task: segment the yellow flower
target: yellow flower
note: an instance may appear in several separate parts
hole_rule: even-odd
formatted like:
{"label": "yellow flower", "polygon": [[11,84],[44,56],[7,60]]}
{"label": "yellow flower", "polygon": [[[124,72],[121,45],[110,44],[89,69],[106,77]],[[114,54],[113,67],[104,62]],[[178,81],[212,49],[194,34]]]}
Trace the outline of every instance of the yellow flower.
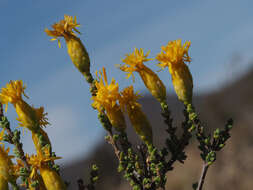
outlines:
{"label": "yellow flower", "polygon": [[121,93],[122,97],[120,99],[120,104],[123,110],[125,110],[126,109],[130,120],[136,132],[140,137],[147,145],[151,145],[153,140],[152,128],[145,114],[142,112],[141,107],[141,106],[137,101],[140,97],[141,96],[136,93],[134,93],[133,86],[132,86],[125,88]]}
{"label": "yellow flower", "polygon": [[121,98],[119,99],[120,105],[122,109],[122,110],[126,111],[126,107],[128,106],[133,108],[137,107],[141,107],[141,104],[138,103],[137,100],[142,97],[138,92],[134,93],[134,90],[132,85],[128,87],[123,89],[123,91],[121,91]]}
{"label": "yellow flower", "polygon": [[[43,181],[42,177],[39,175],[37,171],[38,169],[37,167],[33,167],[32,165],[31,170],[32,170],[29,177],[28,176],[27,180],[28,178],[29,190],[35,190],[36,188],[32,186],[33,183],[36,179],[39,183],[39,189],[42,190],[46,190],[46,188]],[[14,174],[17,178],[20,177],[20,169],[25,167],[23,161],[18,159],[16,160],[16,164],[13,165],[13,170]],[[26,156],[27,161],[28,159],[29,161],[29,157],[30,158],[28,154]],[[26,187],[26,186],[25,182],[24,184],[22,184],[20,185]]]}
{"label": "yellow flower", "polygon": [[140,70],[145,69],[145,64],[144,66],[143,62],[148,62],[146,61],[153,60],[147,58],[149,54],[149,51],[145,56],[142,48],[141,47],[139,51],[136,47],[134,51],[134,52],[130,54],[126,54],[126,58],[121,61],[125,63],[125,65],[121,65],[120,68],[123,71],[128,72],[127,78],[134,74],[132,73],[135,71],[139,72]]}
{"label": "yellow flower", "polygon": [[172,78],[173,85],[179,100],[183,101],[186,104],[191,103],[192,99],[192,95],[193,83],[192,77],[188,67],[185,63],[187,62],[190,63],[191,59],[188,53],[189,48],[191,43],[189,42],[185,42],[185,44],[181,45],[181,40],[174,40],[176,41],[171,41],[166,45],[168,46],[162,46],[162,50],[160,54],[158,54],[156,58],[160,63],[157,65],[162,68],[168,67],[171,74]]}
{"label": "yellow flower", "polygon": [[166,45],[168,46],[162,46],[161,49],[162,49],[161,53],[157,55],[156,59],[161,62],[160,63],[159,66],[163,68],[168,67],[170,67],[170,65],[176,66],[180,66],[180,64],[191,61],[191,59],[188,54],[188,50],[191,44],[190,42],[185,42],[185,44],[181,45],[181,40],[179,39],[180,40],[171,41]]}
{"label": "yellow flower", "polygon": [[73,63],[80,72],[81,72],[88,82],[92,82],[93,79],[90,73],[90,61],[89,56],[84,46],[81,41],[74,32],[81,33],[75,28],[80,26],[78,23],[77,25],[76,16],[73,20],[73,17],[66,15],[65,15],[63,20],[59,21],[59,22],[52,25],[53,30],[50,30],[46,28],[45,31],[49,36],[53,37],[52,41],[53,40],[58,40],[59,47],[61,47],[59,39],[59,37],[64,37],[65,40],[67,44],[68,52],[69,55]]}
{"label": "yellow flower", "polygon": [[45,152],[43,154],[31,155],[32,156],[26,155],[26,159],[27,158],[29,164],[35,168],[39,169],[45,165],[48,165],[48,162],[53,161],[59,159],[61,159],[61,157],[51,157],[50,155],[50,151],[45,149]]}
{"label": "yellow flower", "polygon": [[158,75],[153,72],[153,71],[143,64],[143,62],[146,62],[153,59],[148,59],[147,56],[149,55],[149,51],[145,56],[142,47],[139,51],[136,47],[134,51],[134,52],[130,54],[126,54],[126,58],[122,60],[125,64],[120,66],[120,69],[123,71],[128,72],[127,78],[128,78],[132,75],[134,71],[138,72],[142,79],[145,85],[152,95],[160,102],[164,101],[166,98],[166,89],[163,83],[158,76]]}
{"label": "yellow flower", "polygon": [[28,128],[28,129],[32,131],[36,131],[39,130],[39,127],[45,127],[49,124],[47,117],[46,118],[47,113],[44,112],[44,107],[36,108],[33,107],[29,105],[25,102],[23,101],[22,103],[22,107],[18,106],[16,107],[16,111],[18,115],[17,121],[18,119],[19,123],[20,121],[19,126]]}
{"label": "yellow flower", "polygon": [[73,17],[66,15],[64,15],[64,20],[59,21],[59,22],[52,25],[53,30],[50,30],[46,28],[45,31],[49,36],[53,37],[52,41],[53,40],[60,40],[57,38],[61,37],[65,37],[63,38],[68,39],[72,37],[70,36],[75,36],[77,35],[73,32],[81,33],[75,28],[80,26],[81,25],[77,23],[76,16],[73,20]]}
{"label": "yellow flower", "polygon": [[47,145],[51,147],[51,144],[47,134],[42,128],[49,124],[48,120],[46,117],[47,113],[44,112],[44,108],[43,107],[37,108],[35,108],[31,106],[22,99],[22,94],[24,94],[24,90],[25,88],[22,81],[11,81],[10,84],[6,84],[6,88],[2,88],[2,92],[0,93],[0,97],[3,103],[7,105],[8,105],[9,102],[13,104],[16,110],[18,116],[17,120],[21,123],[18,124],[22,127],[25,127],[32,131],[32,137],[37,153],[42,153],[44,152],[43,148]]}
{"label": "yellow flower", "polygon": [[24,92],[24,90],[27,88],[25,87],[27,86],[23,85],[23,81],[19,80],[15,81],[10,81],[10,83],[6,85],[6,88],[2,88],[0,95],[0,99],[2,104],[6,104],[6,106],[5,111],[7,112],[8,107],[8,103],[12,103],[14,106],[15,107],[18,102],[22,100],[22,93],[25,97],[29,98],[28,97]]}
{"label": "yellow flower", "polygon": [[14,173],[12,169],[13,165],[12,161],[11,160],[14,156],[7,155],[9,154],[9,148],[5,149],[4,145],[0,145],[0,176],[4,178],[6,181],[10,181],[11,182],[15,181],[15,176],[13,175]]}
{"label": "yellow flower", "polygon": [[10,83],[6,85],[6,87],[1,89],[0,97],[2,104],[6,104],[6,112],[7,110],[8,103],[12,103],[15,108],[18,116],[17,120],[21,123],[18,124],[23,127],[25,127],[32,131],[40,130],[39,129],[39,128],[48,124],[47,119],[45,116],[48,114],[44,113],[43,114],[44,109],[45,108],[41,107],[37,109],[31,106],[26,102],[23,100],[22,95],[23,95],[28,98],[24,93],[25,87],[22,82],[23,81],[20,80],[16,81],[10,81]]}
{"label": "yellow flower", "polygon": [[30,176],[30,178],[34,179],[35,178],[37,174],[36,170],[39,169],[46,188],[48,190],[65,190],[66,188],[65,184],[61,178],[54,169],[50,168],[48,162],[53,161],[57,159],[60,159],[60,157],[50,157],[50,154],[48,150],[48,153],[44,154],[39,154],[35,155],[27,156],[28,163],[33,167],[33,170]]}
{"label": "yellow flower", "polygon": [[109,84],[108,82],[105,68],[103,68],[103,73],[100,72],[100,77],[99,81],[96,81],[95,84],[97,91],[96,96],[93,96],[92,99],[93,101],[92,106],[100,112],[101,112],[105,109],[107,115],[112,125],[116,129],[120,131],[125,129],[126,127],[125,120],[120,108],[117,102],[119,100],[120,96],[118,89],[119,89],[118,83],[116,83],[115,79],[112,79],[111,83]]}

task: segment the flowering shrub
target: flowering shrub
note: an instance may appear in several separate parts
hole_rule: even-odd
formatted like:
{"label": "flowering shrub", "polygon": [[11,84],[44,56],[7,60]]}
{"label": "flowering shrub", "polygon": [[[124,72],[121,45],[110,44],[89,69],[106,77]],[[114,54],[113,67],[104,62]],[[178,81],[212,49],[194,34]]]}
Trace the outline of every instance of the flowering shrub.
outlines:
{"label": "flowering shrub", "polygon": [[[197,138],[203,162],[203,170],[199,182],[193,185],[193,189],[202,189],[207,170],[216,161],[216,152],[221,150],[230,136],[229,132],[232,127],[232,120],[228,120],[224,130],[216,129],[213,135],[205,133],[204,128],[192,103],[193,79],[187,64],[191,62],[191,58],[188,53],[191,43],[178,40],[168,42],[167,46],[162,46],[161,51],[155,58],[148,58],[149,52],[145,54],[143,49],[135,49],[122,60],[124,64],[118,66],[120,70],[127,73],[127,78],[134,76],[134,72],[138,73],[149,92],[161,104],[161,113],[167,126],[167,135],[165,146],[159,150],[153,143],[153,136],[152,127],[147,117],[142,110],[142,105],[137,101],[142,97],[134,89],[132,85],[120,91],[118,83],[113,79],[109,82],[105,67],[97,71],[95,80],[90,70],[90,58],[84,46],[76,33],[80,33],[76,28],[80,26],[75,18],[65,15],[64,19],[52,26],[52,30],[46,29],[45,32],[55,40],[58,40],[59,47],[61,47],[60,38],[65,38],[69,55],[73,63],[83,76],[89,85],[92,98],[92,107],[98,111],[98,117],[103,127],[108,133],[106,139],[112,146],[119,163],[118,171],[124,173],[124,177],[128,180],[134,190],[147,190],[164,189],[167,181],[166,173],[173,170],[173,166],[176,161],[183,163],[187,157],[184,151],[193,135]],[[60,158],[53,151],[50,140],[44,128],[49,123],[43,107],[37,108],[30,105],[25,101],[24,97],[28,98],[25,93],[25,85],[20,81],[11,81],[0,91],[0,122],[2,130],[0,136],[0,140],[14,145],[13,156],[9,155],[9,148],[5,149],[4,145],[0,145],[0,190],[8,190],[8,183],[12,185],[13,189],[19,189],[21,185],[28,189],[64,190],[68,187],[60,176],[59,167],[54,161]],[[172,119],[166,97],[166,90],[165,86],[157,74],[143,63],[156,59],[159,67],[163,69],[168,67],[172,78],[172,83],[178,98],[184,105],[184,113],[185,119],[182,123],[183,132],[181,136],[176,135],[177,128],[173,126]],[[16,129],[12,130],[8,119],[3,114],[3,105],[7,113],[9,103],[13,105],[18,116],[19,126],[28,129],[32,134],[32,138],[36,151],[35,155],[24,154],[20,140],[20,131]],[[143,143],[135,148],[127,138],[125,118],[127,114],[132,126]],[[85,185],[82,180],[78,180],[79,190],[88,189],[95,189],[95,183],[98,178],[98,169],[94,164],[92,168],[90,182]],[[21,184],[17,184],[17,178],[21,178]]]}

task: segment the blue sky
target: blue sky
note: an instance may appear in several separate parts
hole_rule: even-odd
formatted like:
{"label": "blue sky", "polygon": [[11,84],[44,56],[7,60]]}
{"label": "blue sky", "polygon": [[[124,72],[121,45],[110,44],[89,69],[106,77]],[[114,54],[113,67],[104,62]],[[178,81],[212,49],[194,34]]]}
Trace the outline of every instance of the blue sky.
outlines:
{"label": "blue sky", "polygon": [[[162,45],[166,45],[168,41],[180,38],[184,41],[191,40],[190,56],[193,60],[190,67],[194,80],[194,92],[204,92],[216,89],[224,85],[226,81],[230,80],[244,72],[251,66],[247,63],[252,60],[253,26],[252,22],[253,14],[252,10],[253,2],[244,0],[238,1],[233,0],[193,1],[149,1],[120,1],[112,0],[104,1],[78,0],[72,1],[60,0],[48,1],[50,0],[36,1],[29,0],[17,1],[0,0],[0,13],[2,28],[0,38],[1,56],[0,86],[4,86],[9,80],[22,79],[28,86],[27,93],[31,98],[27,101],[36,106],[44,106],[49,115],[49,119],[52,125],[46,128],[53,144],[53,148],[59,156],[63,156],[63,162],[67,162],[71,159],[86,154],[98,140],[102,140],[103,130],[97,120],[96,111],[90,107],[91,101],[88,86],[72,64],[68,56],[64,41],[62,39],[62,49],[58,48],[57,42],[50,42],[50,38],[44,33],[44,29],[63,18],[64,14],[77,16],[77,21],[82,25],[79,29],[82,34],[80,38],[84,43],[90,55],[92,72],[103,67],[107,68],[108,78],[114,77],[119,83],[122,89],[133,82],[124,78],[126,75],[113,66],[120,63],[125,54],[133,51],[134,47],[143,48],[146,53],[149,49],[153,57],[159,52]],[[168,71],[160,71],[159,75],[169,90],[173,93]],[[28,131],[24,140],[25,151],[29,152],[34,151]],[[135,88],[143,93],[147,92],[136,74]],[[12,121],[12,127],[16,126],[14,110],[10,109],[7,114]],[[237,64],[230,64],[235,54],[242,58]],[[148,65],[157,72],[156,63],[151,61]]]}

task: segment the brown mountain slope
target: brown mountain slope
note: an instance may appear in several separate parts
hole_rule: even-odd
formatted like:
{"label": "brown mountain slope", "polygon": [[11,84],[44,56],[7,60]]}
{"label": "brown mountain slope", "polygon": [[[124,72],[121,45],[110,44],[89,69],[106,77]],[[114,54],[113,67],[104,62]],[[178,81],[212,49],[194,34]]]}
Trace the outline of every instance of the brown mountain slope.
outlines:
{"label": "brown mountain slope", "polygon": [[[253,115],[253,91],[252,87],[253,81],[253,70],[246,75],[219,91],[199,96],[195,96],[194,103],[202,121],[207,124],[207,129],[223,127],[227,119],[231,117],[234,119],[235,123],[232,133],[232,137],[223,151],[218,154],[216,163],[211,168],[208,173],[205,185],[205,189],[214,190],[227,188],[231,190],[238,189],[247,190],[253,188],[253,158],[252,160],[253,152],[253,120],[251,116]],[[86,176],[90,165],[95,162],[99,165],[101,177],[97,187],[98,190],[125,190],[130,189],[125,180],[121,178],[116,169],[117,163],[111,146],[102,141],[89,156],[70,165],[63,169],[64,178],[70,180],[72,184],[70,189],[78,189],[75,185],[78,178]],[[184,165],[177,164],[174,171],[168,174],[167,189],[178,190],[191,189],[191,183],[197,181],[200,174],[201,166],[201,162],[196,143],[195,146],[190,145],[187,149],[188,158]],[[155,144],[163,145],[166,133],[164,131],[165,127],[162,119],[160,115],[160,108],[158,103],[150,96],[146,96],[141,101],[143,108],[152,124],[154,132]],[[168,96],[168,102],[171,108],[172,114],[175,119],[174,124],[177,125],[182,117],[182,104],[173,96]],[[138,139],[130,126],[128,129],[131,140],[138,142]]]}

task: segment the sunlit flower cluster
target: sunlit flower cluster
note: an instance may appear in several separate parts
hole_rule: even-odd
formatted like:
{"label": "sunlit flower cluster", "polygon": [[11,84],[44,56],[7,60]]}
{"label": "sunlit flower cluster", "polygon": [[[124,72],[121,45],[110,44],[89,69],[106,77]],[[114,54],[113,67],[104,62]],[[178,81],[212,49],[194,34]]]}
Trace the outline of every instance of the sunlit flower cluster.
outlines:
{"label": "sunlit flower cluster", "polygon": [[[109,127],[105,128],[109,133],[109,142],[114,146],[122,166],[129,161],[124,149],[124,147],[131,156],[131,145],[127,140],[125,145],[121,143],[127,138],[125,117],[128,116],[132,126],[139,137],[147,146],[149,151],[154,148],[152,127],[147,117],[143,111],[141,104],[137,101],[142,97],[139,93],[134,91],[134,87],[132,85],[120,91],[118,84],[113,77],[110,83],[107,77],[106,69],[103,66],[102,71],[96,72],[97,79],[94,79],[90,71],[90,59],[84,45],[78,37],[76,33],[80,33],[76,28],[80,26],[77,22],[76,18],[64,14],[64,19],[52,25],[52,30],[45,29],[46,33],[60,44],[60,38],[64,38],[66,42],[68,53],[74,65],[82,74],[89,84],[93,102],[91,106],[99,112],[99,118],[103,126],[108,125]],[[19,142],[21,133],[17,130],[12,134],[8,121],[1,118],[1,126],[3,129],[0,133],[0,144],[4,141],[14,145],[15,149],[13,152],[17,158],[13,165],[11,159],[14,157],[9,155],[9,148],[5,149],[4,145],[0,145],[0,189],[8,189],[8,183],[15,184],[18,177],[26,178],[23,182],[25,187],[30,189],[65,190],[66,186],[59,174],[54,161],[61,158],[56,156],[52,150],[52,145],[46,131],[43,127],[49,125],[47,114],[42,107],[36,108],[28,103],[25,98],[29,98],[25,93],[26,87],[22,80],[10,81],[5,87],[1,89],[0,95],[1,117],[3,104],[7,113],[9,103],[13,105],[18,116],[19,126],[29,129],[32,135],[32,139],[36,150],[36,155],[25,155]],[[166,88],[159,76],[151,69],[143,63],[150,61],[158,61],[158,66],[163,69],[168,67],[171,75],[173,85],[179,100],[183,101],[186,106],[191,105],[193,84],[192,77],[188,67],[186,64],[192,62],[188,52],[191,44],[189,41],[182,44],[181,40],[170,41],[166,46],[161,47],[161,51],[155,58],[148,58],[150,52],[144,53],[144,50],[135,48],[133,52],[125,55],[122,60],[123,64],[119,65],[119,69],[127,73],[127,78],[132,76],[134,82],[134,72],[137,72],[144,84],[151,94],[161,105],[163,113],[166,118],[165,122],[170,123],[169,111],[163,108],[168,107],[167,101]],[[146,164],[150,164],[152,157],[159,157],[154,150],[151,157],[147,157]],[[122,142],[119,143],[123,151],[117,149],[117,144],[113,141],[118,137]],[[117,131],[118,136],[114,134],[113,126]],[[161,165],[153,171],[158,170]],[[141,170],[138,166],[133,166]],[[152,178],[156,175],[152,173]],[[8,134],[4,134],[7,130]]]}
{"label": "sunlit flower cluster", "polygon": [[7,112],[8,104],[9,103],[13,104],[18,116],[17,119],[20,123],[19,124],[21,127],[25,127],[32,131],[37,130],[41,127],[45,126],[49,124],[46,117],[47,113],[44,113],[44,109],[45,108],[41,107],[37,109],[32,106],[31,106],[26,102],[23,100],[22,95],[23,95],[28,98],[24,91],[26,87],[23,85],[23,81],[19,80],[15,81],[9,81],[11,82],[6,85],[6,87],[1,89],[0,98],[1,102],[6,105],[5,111],[6,110]]}

